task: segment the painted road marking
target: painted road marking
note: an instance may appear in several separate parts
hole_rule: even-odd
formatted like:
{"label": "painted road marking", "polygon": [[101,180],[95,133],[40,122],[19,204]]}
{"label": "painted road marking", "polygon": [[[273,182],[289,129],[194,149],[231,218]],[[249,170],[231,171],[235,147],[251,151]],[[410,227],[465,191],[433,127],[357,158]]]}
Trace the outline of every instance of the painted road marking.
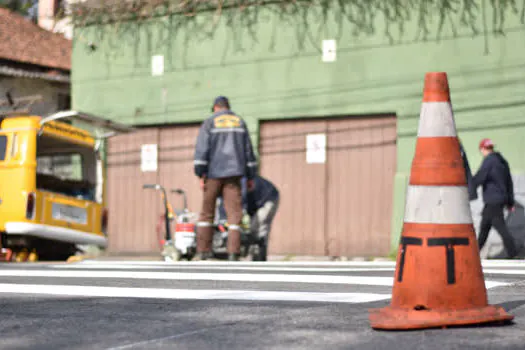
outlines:
{"label": "painted road marking", "polygon": [[483,272],[487,274],[492,274],[511,275],[525,275],[525,270],[519,270],[513,269],[515,270],[507,269],[484,269]]}
{"label": "painted road marking", "polygon": [[364,268],[325,268],[321,267],[317,268],[285,267],[266,267],[248,266],[244,267],[234,266],[191,266],[174,264],[156,265],[144,265],[112,264],[90,264],[90,266],[82,265],[50,265],[54,268],[73,269],[104,269],[127,270],[164,269],[180,269],[203,270],[225,270],[267,271],[294,272],[354,272],[395,271],[395,267]]}
{"label": "painted road marking", "polygon": [[151,265],[174,266],[257,266],[281,266],[316,267],[320,266],[337,267],[354,267],[363,266],[386,267],[395,267],[395,261],[317,261],[268,261],[264,262],[242,261],[233,262],[223,261],[181,261],[175,262],[153,261],[145,261],[123,260],[112,261],[94,260],[85,260],[71,264],[65,264],[60,266],[73,265],[89,265],[108,264],[131,265]]}
{"label": "painted road marking", "polygon": [[[235,266],[191,266],[174,264],[154,265],[139,265],[117,264],[91,264],[88,266],[80,264],[81,265],[52,265],[49,267],[60,269],[74,269],[97,270],[152,270],[156,269],[177,270],[220,270],[243,271],[293,272],[381,272],[394,272],[396,267],[382,267],[376,268],[372,267],[368,268],[364,267],[360,268],[325,268],[321,267],[317,268],[285,267],[263,267],[247,266],[243,267]],[[504,269],[507,267],[515,267],[502,265],[503,266],[494,266],[502,269],[492,268],[484,268],[483,273],[517,275],[525,274],[525,269],[521,270],[515,269]]]}
{"label": "painted road marking", "polygon": [[[241,261],[237,262],[219,261],[183,261],[175,262],[153,261],[115,260],[115,261],[84,260],[84,261],[68,264],[55,264],[55,266],[94,265],[129,265],[152,266],[220,266],[229,267],[233,266],[240,267],[263,267],[268,266],[295,267],[318,267],[322,266],[343,268],[344,267],[391,267],[395,268],[397,262],[393,261],[321,261],[317,262],[313,261],[273,261],[261,262]],[[498,260],[492,259],[488,260],[484,259],[480,261],[484,267],[518,267],[525,268],[525,260]]]}
{"label": "painted road marking", "polygon": [[[150,271],[146,272],[136,271],[98,271],[76,270],[41,270],[31,269],[25,270],[8,269],[4,270],[0,270],[0,276],[7,277],[47,277],[70,278],[106,278],[139,279],[174,280],[199,280],[249,282],[264,282],[297,283],[342,284],[355,285],[386,286],[393,286],[393,277],[365,276],[318,275],[276,274],[252,274],[246,273],[242,274],[228,273],[197,273],[175,272],[154,272]],[[510,283],[492,281],[485,281],[486,288],[490,288],[508,285]]]}
{"label": "painted road marking", "polygon": [[[374,263],[359,267],[337,267],[333,268],[327,267],[318,267],[286,266],[280,267],[273,265],[271,266],[258,264],[254,265],[240,265],[236,264],[230,265],[224,265],[221,263],[210,265],[178,263],[157,262],[137,263],[125,261],[113,263],[101,262],[96,262],[72,264],[61,264],[47,265],[50,267],[60,269],[75,269],[96,270],[100,269],[117,270],[153,270],[157,269],[174,270],[220,270],[243,271],[296,272],[378,272],[393,272],[396,270],[395,263],[390,267],[373,267]],[[499,261],[489,261],[483,261],[482,265],[484,273],[518,275],[525,274],[525,262]],[[514,270],[509,268],[516,268]]]}
{"label": "painted road marking", "polygon": [[330,293],[296,292],[259,291],[243,290],[203,290],[181,289],[105,287],[91,286],[56,285],[22,284],[0,284],[0,294],[12,293],[17,294],[44,295],[67,296],[98,297],[138,298],[161,299],[211,300],[237,300],[260,301],[290,301],[341,303],[361,303],[385,300],[391,298],[391,294],[360,293]]}
{"label": "painted road marking", "polygon": [[228,327],[236,325],[234,323],[228,323],[213,327],[203,328],[197,330],[186,332],[181,333],[165,337],[138,342],[109,348],[105,350],[119,350],[131,348],[141,346],[143,349],[145,345],[150,345],[154,343],[157,343],[180,338],[187,336],[203,333],[205,333],[211,330]]}

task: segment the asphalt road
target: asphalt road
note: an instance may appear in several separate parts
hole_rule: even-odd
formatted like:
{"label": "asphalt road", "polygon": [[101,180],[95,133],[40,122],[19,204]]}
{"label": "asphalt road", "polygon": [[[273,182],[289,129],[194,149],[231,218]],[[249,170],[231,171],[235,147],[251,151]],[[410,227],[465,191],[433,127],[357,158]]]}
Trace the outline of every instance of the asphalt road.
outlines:
{"label": "asphalt road", "polygon": [[368,322],[368,309],[389,305],[395,265],[391,262],[287,263],[274,262],[264,263],[179,263],[116,261],[87,261],[73,264],[0,264],[0,349],[280,349],[525,349],[525,261],[483,261],[490,304],[501,305],[516,317],[511,325],[440,329],[404,332],[373,331]]}

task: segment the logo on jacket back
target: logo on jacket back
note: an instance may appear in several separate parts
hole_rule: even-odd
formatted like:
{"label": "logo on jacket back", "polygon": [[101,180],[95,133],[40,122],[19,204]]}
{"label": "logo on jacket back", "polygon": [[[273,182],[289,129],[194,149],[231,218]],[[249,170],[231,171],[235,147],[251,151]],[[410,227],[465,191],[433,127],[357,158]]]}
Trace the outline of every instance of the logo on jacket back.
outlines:
{"label": "logo on jacket back", "polygon": [[214,127],[217,128],[236,128],[241,126],[241,120],[239,117],[232,115],[221,115],[214,118]]}

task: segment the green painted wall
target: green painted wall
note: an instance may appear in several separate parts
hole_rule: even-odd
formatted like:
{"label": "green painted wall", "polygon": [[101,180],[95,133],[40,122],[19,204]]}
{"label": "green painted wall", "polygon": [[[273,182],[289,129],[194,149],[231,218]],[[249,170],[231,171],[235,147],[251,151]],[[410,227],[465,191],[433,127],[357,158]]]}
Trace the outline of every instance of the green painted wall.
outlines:
{"label": "green painted wall", "polygon": [[[215,22],[212,13],[189,17],[160,18],[149,22],[75,28],[73,58],[73,106],[78,109],[104,115],[132,124],[150,124],[197,121],[208,116],[212,99],[219,94],[229,95],[234,110],[246,118],[256,142],[258,120],[290,117],[395,113],[398,117],[398,166],[395,182],[394,209],[392,223],[392,248],[396,248],[401,228],[404,209],[404,197],[415,141],[424,75],[427,71],[444,71],[448,72],[457,126],[473,167],[477,169],[481,160],[477,150],[478,139],[487,136],[493,138],[509,161],[515,174],[525,172],[525,158],[521,155],[525,147],[525,31],[520,11],[501,7],[504,2],[497,2],[496,9],[487,1],[477,1],[478,9],[461,9],[447,16],[440,31],[439,10],[431,20],[419,21],[418,9],[402,9],[411,14],[411,19],[399,19],[387,26],[384,16],[373,9],[367,9],[368,23],[352,24],[341,12],[341,8],[328,8],[325,22],[321,7],[310,7],[296,15],[278,16],[273,7],[248,11],[241,18],[238,12],[223,12],[223,16]],[[321,59],[322,39],[337,39],[337,62],[323,63]],[[165,74],[160,77],[151,77],[151,55],[165,55]],[[95,50],[89,50],[89,43],[95,43]],[[479,34],[472,34],[475,27]]]}

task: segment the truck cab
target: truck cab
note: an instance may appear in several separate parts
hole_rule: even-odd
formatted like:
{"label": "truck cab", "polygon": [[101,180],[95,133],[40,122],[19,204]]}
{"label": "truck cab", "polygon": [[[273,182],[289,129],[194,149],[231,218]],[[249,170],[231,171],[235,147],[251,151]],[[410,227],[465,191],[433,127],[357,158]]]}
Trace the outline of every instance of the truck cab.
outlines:
{"label": "truck cab", "polygon": [[[73,111],[63,111],[47,117],[28,115],[20,115],[0,116],[0,235],[2,248],[11,250],[14,258],[24,252],[35,252],[41,260],[63,260],[76,253],[79,245],[94,245],[104,249],[107,245],[107,235],[106,230],[108,213],[105,207],[105,171],[99,145],[104,138],[123,132],[131,132],[133,128],[94,116]],[[80,128],[77,124],[87,123],[95,132]],[[102,129],[110,132],[102,135],[98,132]]]}

